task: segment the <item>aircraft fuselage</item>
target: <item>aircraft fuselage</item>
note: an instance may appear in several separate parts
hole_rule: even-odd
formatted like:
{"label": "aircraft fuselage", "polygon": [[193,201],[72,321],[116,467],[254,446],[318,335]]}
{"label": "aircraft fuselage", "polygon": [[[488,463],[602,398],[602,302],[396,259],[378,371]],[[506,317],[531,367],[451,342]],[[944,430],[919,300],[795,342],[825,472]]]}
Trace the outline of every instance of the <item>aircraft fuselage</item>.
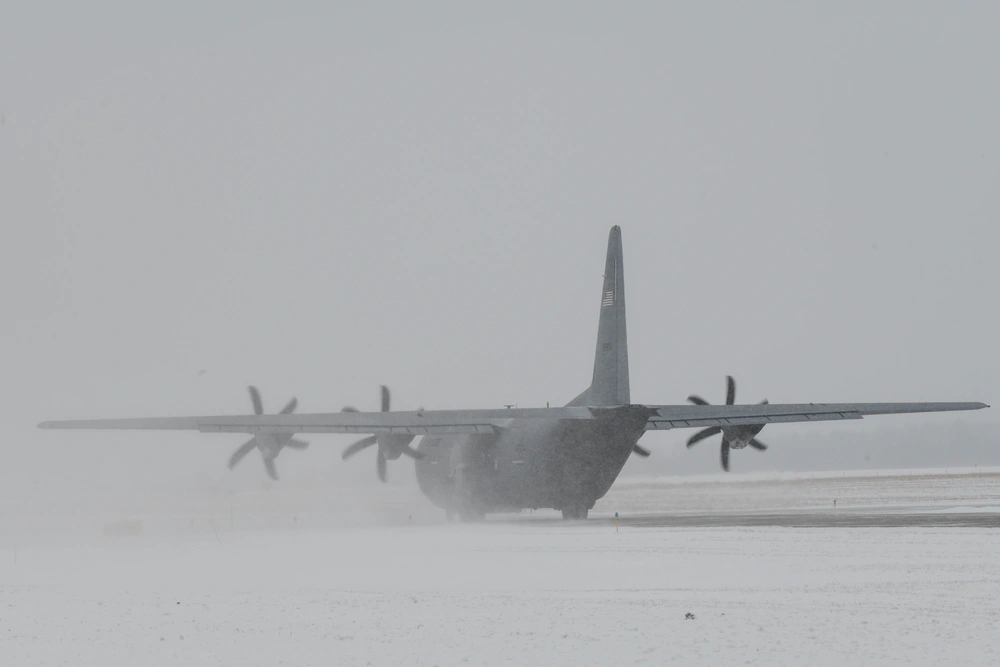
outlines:
{"label": "aircraft fuselage", "polygon": [[423,438],[417,449],[426,456],[416,462],[417,479],[422,492],[437,506],[467,518],[476,518],[490,512],[545,508],[581,513],[592,508],[597,500],[604,496],[618,475],[644,430],[646,416],[625,407],[607,410],[606,416],[591,422],[566,422],[542,420],[516,421],[498,434]]}

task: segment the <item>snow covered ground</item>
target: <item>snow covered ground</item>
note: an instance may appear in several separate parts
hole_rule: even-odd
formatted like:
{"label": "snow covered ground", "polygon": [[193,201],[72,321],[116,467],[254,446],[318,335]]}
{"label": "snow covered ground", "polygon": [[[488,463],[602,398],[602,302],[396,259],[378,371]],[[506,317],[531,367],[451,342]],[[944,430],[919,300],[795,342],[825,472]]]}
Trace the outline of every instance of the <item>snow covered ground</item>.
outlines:
{"label": "snow covered ground", "polygon": [[995,507],[1000,506],[1000,468],[955,468],[914,470],[799,473],[762,473],[731,475],[726,474],[652,478],[632,477],[619,479],[608,494],[594,507],[597,512],[645,513],[802,509],[830,509],[836,499],[839,508],[856,507]]}
{"label": "snow covered ground", "polygon": [[[286,665],[665,664],[841,665],[846,664],[1000,664],[1000,530],[967,528],[836,529],[832,528],[624,528],[616,533],[612,525],[506,520],[477,525],[443,524],[411,490],[391,486],[364,500],[383,503],[372,509],[333,491],[328,495],[282,491],[210,501],[192,497],[167,509],[148,499],[125,512],[93,511],[6,516],[0,524],[0,665]],[[621,482],[598,509],[638,502],[649,511],[671,510],[682,499],[686,510],[717,509],[719,495],[739,504],[740,492],[756,494],[749,504],[792,507],[816,505],[835,479]],[[1000,475],[948,475],[881,480],[894,505],[917,502],[946,509],[952,504],[1000,505]],[[125,518],[142,523],[140,536],[105,537],[102,530]],[[855,504],[872,497],[873,489],[859,482],[834,489]]]}

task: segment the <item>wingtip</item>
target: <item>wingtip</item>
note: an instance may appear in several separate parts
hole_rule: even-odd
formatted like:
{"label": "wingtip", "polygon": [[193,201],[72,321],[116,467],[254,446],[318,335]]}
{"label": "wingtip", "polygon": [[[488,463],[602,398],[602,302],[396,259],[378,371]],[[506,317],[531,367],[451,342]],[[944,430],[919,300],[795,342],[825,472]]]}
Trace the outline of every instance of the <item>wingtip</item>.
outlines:
{"label": "wingtip", "polygon": [[48,421],[44,421],[37,424],[37,428],[42,429],[48,429],[52,428],[52,423]]}

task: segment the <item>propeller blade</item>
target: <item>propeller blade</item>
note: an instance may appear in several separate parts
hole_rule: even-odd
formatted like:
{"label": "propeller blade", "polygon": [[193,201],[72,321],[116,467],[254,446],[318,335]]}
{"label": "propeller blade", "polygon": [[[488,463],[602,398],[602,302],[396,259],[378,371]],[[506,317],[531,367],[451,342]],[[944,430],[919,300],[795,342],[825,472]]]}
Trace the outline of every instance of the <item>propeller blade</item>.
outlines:
{"label": "propeller blade", "polygon": [[281,410],[280,414],[289,414],[293,413],[297,406],[297,399],[293,397],[285,407]]}
{"label": "propeller blade", "polygon": [[288,447],[295,449],[302,450],[309,448],[309,443],[304,441],[299,440],[294,438],[291,438],[283,444]]}
{"label": "propeller blade", "polygon": [[727,392],[726,405],[734,405],[736,389],[734,378],[731,376],[727,376]]}
{"label": "propeller blade", "polygon": [[644,458],[650,457],[651,452],[637,444],[632,447],[632,452]]}
{"label": "propeller blade", "polygon": [[377,436],[373,435],[364,438],[354,443],[344,450],[341,459],[346,460],[358,452],[377,443]]}
{"label": "propeller blade", "polygon": [[346,406],[342,408],[341,412],[348,413],[356,413],[360,411],[356,408],[352,406]]}
{"label": "propeller blade", "polygon": [[697,395],[690,395],[687,400],[692,403],[698,405],[710,405],[710,403],[701,397]]}
{"label": "propeller blade", "polygon": [[276,481],[279,479],[275,464],[273,459],[265,459],[264,464],[268,474],[271,478],[271,479]]}
{"label": "propeller blade", "polygon": [[729,459],[730,447],[727,441],[723,440],[721,448],[721,464],[724,471],[729,472]]}
{"label": "propeller blade", "polygon": [[749,445],[761,451],[767,450],[768,446],[755,438],[750,440]]}
{"label": "propeller blade", "polygon": [[389,390],[387,386],[384,385],[380,386],[381,398],[381,412],[390,412],[390,407],[391,399]]}
{"label": "propeller blade", "polygon": [[256,415],[263,415],[263,410],[261,398],[259,392],[255,386],[249,386],[248,388],[253,406],[255,416]]}
{"label": "propeller blade", "polygon": [[377,455],[377,474],[380,480],[384,483],[387,481],[386,470],[386,460],[380,449]]}
{"label": "propeller blade", "polygon": [[228,464],[229,469],[231,470],[251,451],[256,447],[256,437],[253,437],[237,449],[230,458]]}
{"label": "propeller blade", "polygon": [[721,427],[709,427],[695,434],[688,440],[687,445],[688,449],[695,444],[704,439],[718,434],[722,432]]}
{"label": "propeller blade", "polygon": [[402,449],[402,453],[416,460],[422,459],[425,457],[424,453],[420,451],[409,446],[407,446]]}

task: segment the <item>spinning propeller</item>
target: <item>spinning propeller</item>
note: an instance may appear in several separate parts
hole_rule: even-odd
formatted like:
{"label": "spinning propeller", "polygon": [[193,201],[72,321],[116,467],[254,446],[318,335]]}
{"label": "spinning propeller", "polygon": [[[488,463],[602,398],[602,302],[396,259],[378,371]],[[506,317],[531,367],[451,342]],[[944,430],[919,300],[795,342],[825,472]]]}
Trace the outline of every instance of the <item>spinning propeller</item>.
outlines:
{"label": "spinning propeller", "polygon": [[[376,463],[378,478],[383,482],[387,482],[387,460],[397,460],[403,453],[415,459],[422,459],[425,455],[409,445],[416,436],[410,435],[404,435],[382,434],[365,437],[349,446],[344,451],[341,458],[345,461],[356,453],[373,445],[378,445]],[[389,390],[384,384],[380,387],[381,399],[381,412],[390,412],[391,397]],[[345,412],[359,412],[355,407],[346,406],[341,410]]]}
{"label": "spinning propeller", "polygon": [[[278,476],[274,460],[283,448],[288,447],[295,449],[304,450],[310,445],[305,442],[288,435],[258,433],[236,450],[229,459],[228,467],[231,471],[247,454],[255,448],[259,449],[268,474],[273,480],[277,480]],[[262,402],[259,392],[255,386],[248,387],[255,416],[264,414]],[[291,414],[297,408],[297,399],[293,397],[279,414]]]}
{"label": "spinning propeller", "polygon": [[[721,454],[721,463],[723,470],[729,472],[729,458],[730,448],[741,449],[749,445],[761,451],[767,450],[767,446],[755,437],[763,428],[763,424],[728,427],[724,428],[716,426],[706,428],[691,436],[686,444],[688,448],[707,438],[717,435],[722,433]],[[734,405],[736,389],[734,380],[731,376],[727,376],[727,388],[726,405]],[[688,401],[697,405],[710,405],[709,402],[697,395],[688,396]],[[768,404],[766,398],[760,404]]]}

